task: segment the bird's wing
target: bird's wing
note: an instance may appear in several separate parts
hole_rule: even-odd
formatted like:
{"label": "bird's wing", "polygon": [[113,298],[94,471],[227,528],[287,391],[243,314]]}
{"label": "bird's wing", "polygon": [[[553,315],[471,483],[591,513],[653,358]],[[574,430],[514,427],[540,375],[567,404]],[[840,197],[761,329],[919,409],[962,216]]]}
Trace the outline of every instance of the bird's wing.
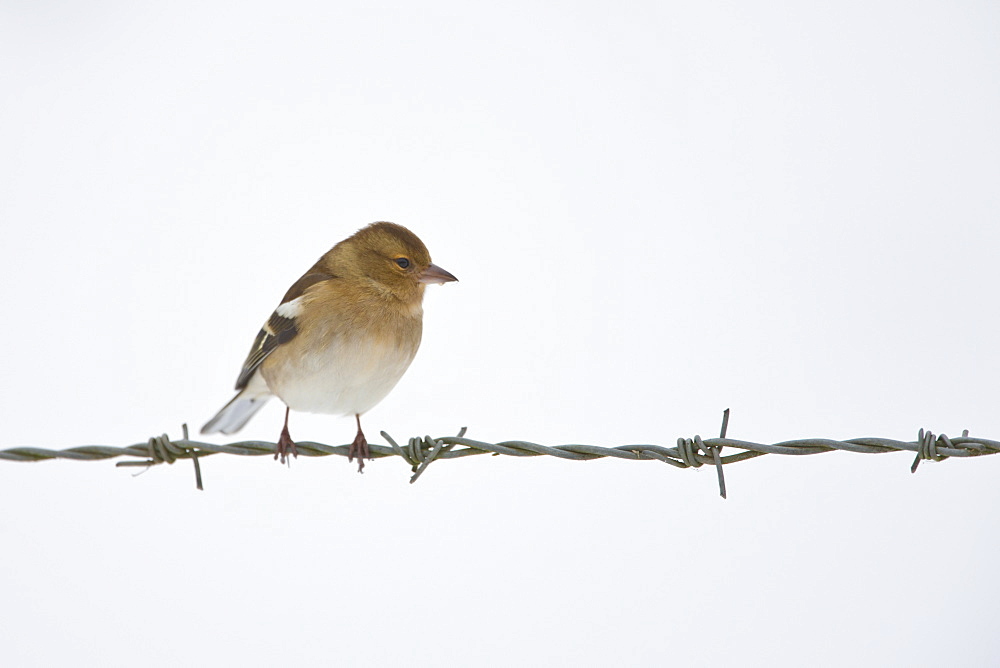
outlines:
{"label": "bird's wing", "polygon": [[245,388],[263,361],[278,347],[291,341],[298,333],[296,319],[301,307],[301,299],[308,289],[320,282],[336,278],[332,275],[313,268],[294,283],[286,293],[281,302],[259,332],[238,377],[235,387],[238,391]]}

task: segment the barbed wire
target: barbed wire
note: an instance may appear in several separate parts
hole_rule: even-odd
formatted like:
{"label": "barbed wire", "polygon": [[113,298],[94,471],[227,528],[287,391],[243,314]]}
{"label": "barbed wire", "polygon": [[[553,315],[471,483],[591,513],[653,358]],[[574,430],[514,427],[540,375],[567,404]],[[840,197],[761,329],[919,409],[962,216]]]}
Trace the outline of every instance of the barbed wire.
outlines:
{"label": "barbed wire", "polygon": [[[940,461],[949,457],[973,457],[1000,453],[1000,441],[969,437],[967,429],[961,437],[951,438],[920,429],[916,441],[909,442],[877,437],[867,437],[844,440],[809,438],[765,444],[726,438],[730,409],[725,409],[719,438],[678,438],[676,447],[645,444],[623,445],[612,447],[578,444],[548,446],[519,440],[490,443],[467,438],[464,426],[456,436],[410,438],[402,447],[385,431],[380,432],[389,445],[369,444],[372,458],[399,456],[412,466],[411,483],[415,482],[433,461],[487,454],[526,457],[547,455],[570,460],[589,460],[607,457],[640,461],[658,461],[680,468],[698,468],[706,464],[716,467],[721,497],[727,497],[723,466],[768,454],[783,455],[809,455],[840,450],[868,454],[909,451],[916,455],[910,469],[915,473],[921,460]],[[19,461],[37,461],[54,459],[101,460],[118,457],[134,457],[138,460],[118,462],[117,466],[127,467],[134,466],[147,467],[189,458],[194,462],[197,489],[203,489],[200,459],[217,453],[245,456],[277,456],[277,444],[264,441],[244,441],[228,444],[215,444],[190,440],[186,423],[182,439],[172,441],[167,434],[150,438],[147,442],[123,447],[99,445],[81,446],[60,450],[31,447],[18,447],[0,450],[0,460]],[[299,455],[310,457],[335,455],[347,457],[350,445],[334,446],[302,440],[296,444]],[[733,454],[722,455],[723,447],[739,450]]]}

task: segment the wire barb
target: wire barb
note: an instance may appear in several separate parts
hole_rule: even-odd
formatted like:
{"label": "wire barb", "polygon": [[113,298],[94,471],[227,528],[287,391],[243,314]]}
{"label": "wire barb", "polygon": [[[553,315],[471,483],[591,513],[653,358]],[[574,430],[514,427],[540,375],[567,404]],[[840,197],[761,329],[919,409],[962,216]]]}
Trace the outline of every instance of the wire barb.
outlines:
{"label": "wire barb", "polygon": [[[726,488],[724,474],[721,461],[721,446],[717,450],[713,449],[713,456],[715,460],[720,491],[720,495],[723,499],[727,498]],[[730,413],[730,409],[726,408],[723,412],[723,418],[720,433],[720,439],[725,439],[728,427]]]}
{"label": "wire barb", "polygon": [[[410,438],[406,449],[401,448],[386,431],[379,432],[390,444],[395,454],[401,457],[411,464],[411,471],[415,473],[410,479],[410,484],[414,484],[431,462],[435,461],[441,453],[450,451],[455,445],[446,445],[440,440],[433,439],[429,436]],[[463,437],[467,430],[466,426],[459,429],[458,438]]]}
{"label": "wire barb", "polygon": [[[942,443],[945,449],[954,449],[954,444],[946,435],[942,434],[939,437],[935,438],[934,434],[921,428],[918,434],[917,442],[919,445],[916,456],[911,466],[911,473],[915,473],[919,465],[920,461],[926,459],[934,461],[941,461],[948,458],[948,455],[940,454],[938,447],[939,440]],[[969,430],[963,430],[963,436],[967,436]]]}

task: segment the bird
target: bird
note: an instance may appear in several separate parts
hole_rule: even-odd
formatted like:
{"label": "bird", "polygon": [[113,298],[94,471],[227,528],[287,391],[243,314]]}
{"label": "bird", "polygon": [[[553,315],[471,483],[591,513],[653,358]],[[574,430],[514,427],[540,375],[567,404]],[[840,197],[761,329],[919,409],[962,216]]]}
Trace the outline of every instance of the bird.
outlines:
{"label": "bird", "polygon": [[285,404],[285,419],[274,457],[284,463],[298,452],[288,430],[289,410],[340,415],[354,415],[358,430],[348,452],[350,462],[358,458],[358,472],[363,472],[365,459],[370,459],[370,451],[359,417],[380,402],[394,388],[414,358],[422,338],[423,297],[426,284],[445,284],[459,279],[433,263],[425,244],[404,226],[383,221],[370,224],[334,246],[293,283],[257,335],[235,383],[236,394],[201,430],[202,434],[238,432],[274,395]]}

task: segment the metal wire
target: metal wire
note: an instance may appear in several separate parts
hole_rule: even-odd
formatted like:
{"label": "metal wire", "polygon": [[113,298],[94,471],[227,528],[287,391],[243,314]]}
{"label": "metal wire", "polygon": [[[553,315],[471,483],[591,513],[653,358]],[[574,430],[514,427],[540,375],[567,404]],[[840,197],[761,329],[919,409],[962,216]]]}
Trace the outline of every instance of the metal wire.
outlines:
{"label": "metal wire", "polygon": [[[483,442],[465,437],[465,427],[455,436],[412,438],[402,447],[385,432],[381,432],[389,446],[373,444],[369,445],[372,458],[399,456],[411,464],[413,475],[409,482],[414,483],[433,461],[487,454],[527,457],[546,455],[571,460],[589,460],[607,457],[636,461],[655,460],[680,468],[697,468],[703,465],[716,466],[721,496],[727,496],[722,466],[768,454],[787,455],[809,455],[838,450],[869,454],[908,451],[916,453],[910,471],[915,472],[923,459],[940,461],[949,457],[973,457],[1000,453],[1000,441],[969,437],[967,429],[961,437],[951,438],[920,429],[916,441],[909,442],[877,437],[867,437],[842,440],[812,438],[764,444],[726,438],[729,409],[724,414],[721,438],[678,438],[676,448],[647,444],[623,445],[612,447],[578,444],[548,446],[525,441]],[[215,444],[190,440],[184,424],[182,439],[172,441],[166,434],[150,438],[146,442],[124,447],[97,445],[81,446],[60,450],[30,447],[18,447],[0,450],[0,460],[19,461],[36,461],[53,459],[100,460],[118,457],[137,458],[130,461],[117,462],[117,466],[150,466],[185,459],[194,460],[197,489],[203,489],[199,459],[216,454],[251,456],[275,455],[276,443],[261,441],[244,441],[228,444]],[[335,455],[347,457],[350,445],[334,446],[312,442],[297,442],[298,454],[307,457]],[[723,448],[738,450],[732,454],[722,455]]]}

